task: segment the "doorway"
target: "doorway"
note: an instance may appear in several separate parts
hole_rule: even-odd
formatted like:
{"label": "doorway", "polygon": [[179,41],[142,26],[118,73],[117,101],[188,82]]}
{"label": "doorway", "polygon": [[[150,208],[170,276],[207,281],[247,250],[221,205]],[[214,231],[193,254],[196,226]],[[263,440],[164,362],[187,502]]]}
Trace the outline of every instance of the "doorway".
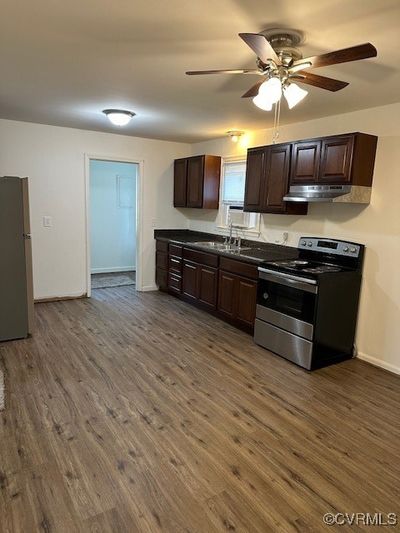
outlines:
{"label": "doorway", "polygon": [[124,286],[136,286],[137,256],[137,197],[139,170],[139,163],[89,158],[88,201],[89,212],[88,221],[88,263],[89,267],[88,296],[93,290]]}

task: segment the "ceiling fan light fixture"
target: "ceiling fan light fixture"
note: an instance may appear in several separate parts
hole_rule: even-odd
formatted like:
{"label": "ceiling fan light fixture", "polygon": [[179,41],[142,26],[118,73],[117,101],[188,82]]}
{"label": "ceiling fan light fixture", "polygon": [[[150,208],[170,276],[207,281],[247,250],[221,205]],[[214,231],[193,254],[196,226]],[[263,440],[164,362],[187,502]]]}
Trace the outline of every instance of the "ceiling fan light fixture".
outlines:
{"label": "ceiling fan light fixture", "polygon": [[288,104],[289,109],[292,109],[294,107],[308,95],[308,91],[301,88],[295,83],[291,83],[284,88],[284,96]]}
{"label": "ceiling fan light fixture", "polygon": [[253,98],[253,103],[259,108],[265,111],[271,111],[272,109],[273,103],[269,98],[264,95],[259,94]]}
{"label": "ceiling fan light fixture", "polygon": [[282,85],[281,80],[277,77],[271,77],[260,86],[258,95],[262,96],[266,98],[272,103],[278,102],[282,95]]}
{"label": "ceiling fan light fixture", "polygon": [[107,117],[113,125],[120,126],[126,126],[135,115],[135,113],[130,111],[125,110],[111,109],[106,109],[102,111]]}

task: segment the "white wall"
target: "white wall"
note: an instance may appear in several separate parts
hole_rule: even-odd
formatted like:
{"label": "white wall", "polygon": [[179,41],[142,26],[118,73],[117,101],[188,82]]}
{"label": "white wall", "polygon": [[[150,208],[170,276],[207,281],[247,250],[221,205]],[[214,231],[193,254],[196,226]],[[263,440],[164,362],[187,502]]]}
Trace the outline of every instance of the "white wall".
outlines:
{"label": "white wall", "polygon": [[[371,205],[365,206],[338,204],[310,204],[309,215],[304,217],[271,215],[262,215],[260,239],[273,242],[281,239],[283,231],[289,231],[289,244],[296,246],[300,235],[321,236],[358,241],[366,245],[366,253],[357,338],[358,353],[368,360],[400,372],[400,278],[399,274],[400,254],[400,103],[281,127],[280,141],[284,141],[357,131],[373,134],[379,136]],[[271,131],[250,132],[237,146],[226,137],[193,145],[193,155],[205,153],[227,156],[245,154],[247,147],[271,144]],[[216,211],[201,212],[194,210],[186,210],[190,228],[205,231],[215,231]]]}
{"label": "white wall", "polygon": [[[61,296],[78,296],[86,293],[86,236],[85,199],[85,154],[100,156],[109,156],[117,160],[131,159],[144,161],[142,181],[143,186],[142,195],[141,253],[140,259],[143,277],[143,289],[154,288],[154,252],[153,228],[186,227],[186,220],[183,214],[172,207],[173,183],[173,159],[189,154],[190,146],[185,144],[130,137],[126,136],[5,120],[0,120],[0,175],[28,176],[30,180],[31,215],[34,271],[34,294],[36,299]],[[43,228],[42,215],[50,215],[53,219],[53,228]]]}
{"label": "white wall", "polygon": [[90,202],[90,221],[91,273],[128,271],[136,269],[136,179],[139,165],[134,163],[126,163],[97,160],[90,160],[90,186],[89,190]]}

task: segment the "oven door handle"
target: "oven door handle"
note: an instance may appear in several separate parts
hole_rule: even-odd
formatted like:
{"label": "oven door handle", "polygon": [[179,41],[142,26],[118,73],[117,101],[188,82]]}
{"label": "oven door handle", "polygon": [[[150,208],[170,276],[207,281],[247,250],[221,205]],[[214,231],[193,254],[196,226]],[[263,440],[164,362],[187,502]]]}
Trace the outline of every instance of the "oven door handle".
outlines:
{"label": "oven door handle", "polygon": [[259,278],[270,281],[279,284],[299,289],[308,292],[315,294],[318,292],[317,281],[313,279],[304,278],[284,273],[273,271],[259,266]]}

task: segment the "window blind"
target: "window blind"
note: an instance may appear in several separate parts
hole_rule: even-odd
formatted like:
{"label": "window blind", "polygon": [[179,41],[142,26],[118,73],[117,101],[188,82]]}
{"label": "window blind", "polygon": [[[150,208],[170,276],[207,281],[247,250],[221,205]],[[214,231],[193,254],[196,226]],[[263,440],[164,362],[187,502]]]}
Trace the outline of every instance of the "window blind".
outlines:
{"label": "window blind", "polygon": [[222,200],[224,203],[243,204],[244,200],[245,182],[246,166],[246,162],[243,161],[239,162],[226,162],[224,165],[224,176],[222,196]]}

